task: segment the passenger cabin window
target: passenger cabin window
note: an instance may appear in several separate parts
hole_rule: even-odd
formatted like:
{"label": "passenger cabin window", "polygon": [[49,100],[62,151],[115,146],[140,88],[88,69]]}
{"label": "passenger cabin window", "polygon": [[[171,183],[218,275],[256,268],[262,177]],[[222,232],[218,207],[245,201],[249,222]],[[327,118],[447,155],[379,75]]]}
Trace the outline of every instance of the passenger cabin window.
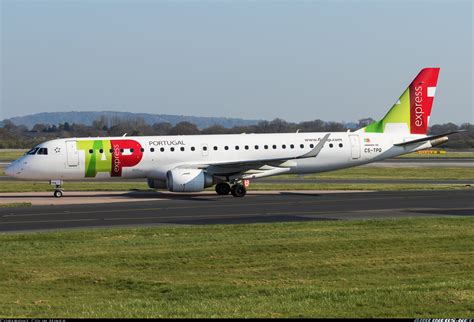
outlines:
{"label": "passenger cabin window", "polygon": [[300,148],[303,149],[304,148],[304,144],[300,144]]}
{"label": "passenger cabin window", "polygon": [[277,146],[275,145],[272,146],[273,149],[277,149]]}
{"label": "passenger cabin window", "polygon": [[239,146],[235,146],[235,150],[239,150]]}
{"label": "passenger cabin window", "polygon": [[132,147],[130,150],[130,153],[133,153],[134,151],[134,149]]}
{"label": "passenger cabin window", "polygon": [[180,148],[181,151],[185,151],[185,148],[183,147]]}
{"label": "passenger cabin window", "polygon": [[227,150],[230,148],[227,146],[224,147],[226,151]]}
{"label": "passenger cabin window", "polygon": [[292,143],[290,146],[291,149],[294,149],[294,145]]}
{"label": "passenger cabin window", "polygon": [[165,148],[161,147],[160,150],[162,152],[166,151],[165,150]]}
{"label": "passenger cabin window", "polygon": [[333,144],[331,142],[329,145],[330,148],[333,148]]}
{"label": "passenger cabin window", "polygon": [[310,144],[310,148],[314,148],[314,144]]}
{"label": "passenger cabin window", "polygon": [[342,149],[343,145],[342,143],[341,143],[339,143],[339,147],[341,147]]}
{"label": "passenger cabin window", "polygon": [[143,153],[144,152],[144,148],[142,148],[139,150]]}
{"label": "passenger cabin window", "polygon": [[257,145],[255,145],[255,150],[258,150],[259,148],[259,146]]}
{"label": "passenger cabin window", "polygon": [[33,148],[26,153],[26,154],[31,155],[37,154],[35,153],[37,152],[39,148]]}
{"label": "passenger cabin window", "polygon": [[282,148],[285,149],[286,149],[286,145],[282,145]]}
{"label": "passenger cabin window", "polygon": [[219,147],[215,146],[212,148],[216,151],[219,149],[217,148]]}
{"label": "passenger cabin window", "polygon": [[247,145],[245,145],[245,150],[248,150],[249,148],[249,146]]}
{"label": "passenger cabin window", "polygon": [[173,147],[171,147],[170,150],[172,152],[174,152],[175,148]]}
{"label": "passenger cabin window", "polygon": [[150,152],[154,152],[155,149],[154,148],[150,148]]}
{"label": "passenger cabin window", "polygon": [[204,146],[202,147],[203,151],[207,151],[207,146]]}
{"label": "passenger cabin window", "polygon": [[195,151],[195,147],[191,147],[191,151]]}
{"label": "passenger cabin window", "polygon": [[99,153],[102,154],[104,150],[102,148],[101,150],[100,148]]}
{"label": "passenger cabin window", "polygon": [[39,148],[38,152],[36,153],[39,155],[47,155],[48,153],[48,152],[47,148]]}
{"label": "passenger cabin window", "polygon": [[268,145],[264,145],[264,149],[268,149]]}
{"label": "passenger cabin window", "polygon": [[93,152],[93,150],[91,149],[89,149],[89,153],[92,154]]}

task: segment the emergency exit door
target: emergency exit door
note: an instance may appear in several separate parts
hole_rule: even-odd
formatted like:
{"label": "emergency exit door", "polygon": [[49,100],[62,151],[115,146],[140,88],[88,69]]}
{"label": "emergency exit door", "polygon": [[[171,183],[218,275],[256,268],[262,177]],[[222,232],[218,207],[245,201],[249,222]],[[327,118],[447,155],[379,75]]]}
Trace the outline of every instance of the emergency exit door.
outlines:
{"label": "emergency exit door", "polygon": [[359,159],[361,154],[360,149],[360,145],[359,136],[356,134],[353,134],[349,135],[351,146],[351,156],[352,160],[356,160]]}

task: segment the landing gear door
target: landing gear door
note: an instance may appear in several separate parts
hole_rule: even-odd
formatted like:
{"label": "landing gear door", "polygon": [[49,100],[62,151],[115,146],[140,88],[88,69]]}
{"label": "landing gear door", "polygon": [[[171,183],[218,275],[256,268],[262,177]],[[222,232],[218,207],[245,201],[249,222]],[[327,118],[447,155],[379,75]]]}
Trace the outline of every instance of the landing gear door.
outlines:
{"label": "landing gear door", "polygon": [[77,149],[76,142],[75,140],[69,140],[71,141],[66,141],[67,159],[67,163],[68,167],[77,167],[79,164],[79,154]]}
{"label": "landing gear door", "polygon": [[354,160],[360,159],[361,152],[360,151],[360,145],[359,136],[356,134],[351,134],[349,135],[351,146],[351,159]]}

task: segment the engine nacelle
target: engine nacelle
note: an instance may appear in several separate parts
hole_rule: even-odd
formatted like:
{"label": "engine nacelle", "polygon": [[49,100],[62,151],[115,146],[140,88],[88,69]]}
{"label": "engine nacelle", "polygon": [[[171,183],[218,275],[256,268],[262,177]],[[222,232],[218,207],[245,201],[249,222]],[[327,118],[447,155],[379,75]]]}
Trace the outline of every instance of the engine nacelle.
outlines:
{"label": "engine nacelle", "polygon": [[167,172],[167,187],[169,191],[176,192],[196,192],[204,190],[204,189],[213,185],[213,177],[200,169],[183,169],[177,168]]}
{"label": "engine nacelle", "polygon": [[166,180],[165,180],[147,179],[148,186],[153,189],[167,189],[167,184]]}

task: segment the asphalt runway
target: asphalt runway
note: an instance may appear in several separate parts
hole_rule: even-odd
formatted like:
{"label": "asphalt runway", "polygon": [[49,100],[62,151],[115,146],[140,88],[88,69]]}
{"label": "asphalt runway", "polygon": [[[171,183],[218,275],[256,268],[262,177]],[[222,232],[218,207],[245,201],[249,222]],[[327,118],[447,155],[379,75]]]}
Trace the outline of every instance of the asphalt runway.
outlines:
{"label": "asphalt runway", "polygon": [[[128,198],[135,202],[84,204],[74,205],[39,206],[23,208],[0,208],[0,232],[51,230],[69,228],[109,227],[118,226],[187,225],[226,224],[247,224],[268,222],[371,219],[381,219],[407,217],[454,216],[474,216],[474,189],[466,188],[461,190],[431,191],[368,192],[334,193],[320,193],[300,191],[290,192],[250,192],[245,198],[236,198],[229,196],[218,196],[213,193],[181,194],[149,192],[127,192],[122,194],[121,198]],[[89,193],[88,198],[104,197],[105,193]],[[137,202],[137,198],[144,201]]]}

